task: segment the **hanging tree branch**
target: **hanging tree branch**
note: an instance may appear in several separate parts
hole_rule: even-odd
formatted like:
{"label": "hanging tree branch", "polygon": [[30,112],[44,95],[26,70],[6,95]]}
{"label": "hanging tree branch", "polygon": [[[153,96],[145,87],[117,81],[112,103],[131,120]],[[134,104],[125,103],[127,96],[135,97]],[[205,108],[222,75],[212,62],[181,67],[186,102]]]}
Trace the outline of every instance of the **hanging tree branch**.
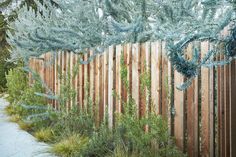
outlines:
{"label": "hanging tree branch", "polygon": [[[182,74],[190,80],[196,76],[201,66],[213,66],[225,64],[230,62],[234,56],[234,41],[229,42],[229,38],[222,38],[220,34],[224,28],[235,20],[234,3],[224,0],[139,0],[129,0],[70,0],[66,1],[54,0],[57,6],[53,5],[47,1],[43,3],[36,2],[38,10],[36,12],[26,7],[21,9],[18,16],[18,20],[12,23],[10,28],[14,29],[14,33],[9,32],[9,37],[8,41],[12,47],[12,60],[21,57],[27,59],[31,56],[38,56],[49,51],[68,50],[77,53],[87,53],[89,49],[94,49],[95,55],[102,53],[104,49],[111,45],[132,42],[139,42],[159,40],[165,40],[167,43],[167,55],[176,70]],[[184,50],[192,41],[203,41],[208,40],[213,41],[216,45],[222,42],[228,42],[225,54],[230,57],[227,61],[221,63],[212,61],[213,56],[219,53],[217,49],[207,52],[206,56],[201,60],[199,60],[199,50],[195,49],[193,55],[192,60],[187,60],[184,56]],[[192,82],[190,81],[180,87],[180,89],[184,89]],[[83,61],[84,64],[92,60],[94,55],[87,61]]]}

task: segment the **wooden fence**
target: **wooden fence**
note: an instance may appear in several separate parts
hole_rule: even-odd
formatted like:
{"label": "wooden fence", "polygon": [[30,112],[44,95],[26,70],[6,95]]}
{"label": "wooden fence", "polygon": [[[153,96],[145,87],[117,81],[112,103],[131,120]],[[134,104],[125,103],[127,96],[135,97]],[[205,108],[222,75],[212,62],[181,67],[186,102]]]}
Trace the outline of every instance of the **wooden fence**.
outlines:
{"label": "wooden fence", "polygon": [[[196,157],[200,156],[205,157],[236,157],[236,63],[234,60],[231,64],[212,69],[202,68],[199,76],[195,78],[191,86],[185,91],[179,91],[175,86],[182,83],[185,79],[182,75],[172,69],[171,63],[167,60],[165,46],[165,42],[156,41],[152,43],[132,44],[113,46],[106,50],[103,55],[97,56],[89,65],[79,65],[77,77],[69,77],[71,86],[76,90],[76,100],[78,106],[85,108],[89,98],[96,103],[99,111],[98,119],[101,120],[104,116],[105,108],[108,108],[109,122],[109,126],[112,127],[114,123],[114,112],[122,112],[122,101],[127,101],[129,91],[137,105],[140,116],[144,116],[147,111],[153,106],[156,113],[164,116],[168,121],[170,134],[175,136],[177,146],[191,157]],[[80,56],[67,52],[59,52],[52,64],[48,64],[52,57],[50,53],[45,54],[40,58],[31,58],[29,63],[31,68],[37,71],[51,90],[58,95],[63,82],[57,73],[72,75],[72,72],[79,58],[87,59],[93,52]],[[196,42],[186,48],[186,57],[190,59],[194,47],[201,49],[201,58],[213,46],[208,42]],[[126,67],[127,71],[127,78],[130,89],[128,92],[122,80],[122,67]],[[144,88],[141,86],[144,74],[150,74],[150,93],[147,87]],[[54,101],[49,102],[58,108],[58,102]],[[73,103],[70,100],[67,104],[69,109]],[[224,56],[218,56],[216,60],[222,60]],[[119,97],[115,96],[115,92]]]}

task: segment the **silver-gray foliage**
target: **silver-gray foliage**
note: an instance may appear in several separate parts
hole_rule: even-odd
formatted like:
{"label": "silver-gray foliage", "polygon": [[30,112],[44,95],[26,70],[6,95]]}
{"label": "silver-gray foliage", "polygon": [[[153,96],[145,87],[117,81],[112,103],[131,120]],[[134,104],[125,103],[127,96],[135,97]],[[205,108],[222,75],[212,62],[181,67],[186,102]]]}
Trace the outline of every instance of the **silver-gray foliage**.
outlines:
{"label": "silver-gray foliage", "polygon": [[62,0],[55,0],[56,6],[46,1],[42,4],[37,2],[39,10],[35,13],[32,9],[28,10],[27,7],[22,8],[19,13],[18,20],[11,24],[11,28],[15,31],[13,33],[9,32],[8,42],[12,45],[12,60],[16,59],[20,57],[26,59],[32,56],[39,56],[44,53],[50,51],[56,52],[60,50],[67,51],[73,51],[77,53],[86,53],[88,49],[93,49],[95,54],[102,53],[104,49],[111,45],[132,42],[139,42],[161,40],[166,41],[167,54],[175,69],[191,80],[179,88],[184,89],[189,85],[192,78],[196,76],[201,66],[209,67],[228,63],[232,60],[234,56],[228,56],[228,60],[224,62],[216,62],[212,61],[213,56],[219,52],[216,48],[210,51],[204,56],[202,60],[199,60],[199,50],[195,49],[191,60],[187,60],[184,56],[186,46],[193,41],[200,41],[209,40],[217,44],[221,42],[227,42],[228,38],[222,38],[220,33],[224,28],[230,24],[234,25],[235,15],[234,1],[226,0],[131,0]]}

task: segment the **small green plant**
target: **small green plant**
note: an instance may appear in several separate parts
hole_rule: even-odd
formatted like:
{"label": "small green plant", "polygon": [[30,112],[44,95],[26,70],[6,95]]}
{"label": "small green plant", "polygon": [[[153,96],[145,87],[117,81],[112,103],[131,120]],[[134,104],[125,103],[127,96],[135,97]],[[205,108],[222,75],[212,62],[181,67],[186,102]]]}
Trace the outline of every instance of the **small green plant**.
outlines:
{"label": "small green plant", "polygon": [[13,105],[9,105],[4,109],[5,111],[8,115],[13,115],[18,113],[15,112],[18,112],[14,109]]}
{"label": "small green plant", "polygon": [[23,119],[21,117],[19,114],[13,114],[15,115],[11,115],[11,118],[10,116],[9,121],[17,123],[18,122]]}
{"label": "small green plant", "polygon": [[52,142],[54,139],[55,138],[53,129],[48,127],[49,128],[43,128],[35,132],[34,135],[38,141],[48,142]]}
{"label": "small green plant", "polygon": [[34,124],[25,122],[22,120],[18,122],[19,127],[23,130],[31,132],[29,131],[32,131],[33,127],[33,125]]}
{"label": "small green plant", "polygon": [[10,69],[7,75],[6,74],[7,84],[7,92],[9,95],[8,99],[10,103],[13,103],[15,101],[19,101],[20,97],[24,91],[28,86],[28,80],[27,73],[23,71],[22,66],[20,66],[13,69]]}
{"label": "small green plant", "polygon": [[93,157],[94,156],[98,157],[102,157],[106,155],[112,155],[113,151],[115,147],[115,137],[111,130],[109,129],[108,128],[106,125],[102,124],[99,128],[98,130],[94,131],[90,138],[91,138],[86,149],[84,150],[83,154],[77,154],[77,155]]}
{"label": "small green plant", "polygon": [[61,140],[60,142],[53,145],[50,151],[53,153],[54,153],[59,156],[66,157],[72,157],[76,155],[74,154],[78,154],[83,151],[87,147],[89,140],[89,138],[84,136],[82,136],[78,134],[73,134]]}

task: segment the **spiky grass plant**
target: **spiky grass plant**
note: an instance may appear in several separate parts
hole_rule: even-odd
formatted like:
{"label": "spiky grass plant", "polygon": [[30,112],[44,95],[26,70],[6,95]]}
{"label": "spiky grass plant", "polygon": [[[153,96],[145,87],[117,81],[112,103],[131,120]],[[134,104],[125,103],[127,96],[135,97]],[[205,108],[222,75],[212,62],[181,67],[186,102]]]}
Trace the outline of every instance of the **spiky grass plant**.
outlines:
{"label": "spiky grass plant", "polygon": [[15,115],[11,115],[11,117],[9,119],[10,122],[12,122],[16,123],[20,121],[21,120],[21,116],[18,114],[13,114]]}
{"label": "spiky grass plant", "polygon": [[63,139],[58,143],[52,146],[51,150],[50,150],[51,152],[57,154],[55,155],[66,157],[70,157],[74,156],[80,152],[81,152],[87,147],[89,140],[89,138],[84,136],[82,136],[78,134],[72,134],[72,135]]}
{"label": "spiky grass plant", "polygon": [[49,128],[43,128],[35,132],[34,135],[38,141],[47,142],[52,142],[55,138],[54,132],[53,129],[48,127]]}
{"label": "spiky grass plant", "polygon": [[22,120],[18,122],[19,127],[23,130],[28,131],[32,131],[33,127],[33,124],[24,122],[23,120]]}
{"label": "spiky grass plant", "polygon": [[5,111],[8,115],[12,115],[16,114],[16,109],[15,111],[12,105],[9,105],[4,109]]}

